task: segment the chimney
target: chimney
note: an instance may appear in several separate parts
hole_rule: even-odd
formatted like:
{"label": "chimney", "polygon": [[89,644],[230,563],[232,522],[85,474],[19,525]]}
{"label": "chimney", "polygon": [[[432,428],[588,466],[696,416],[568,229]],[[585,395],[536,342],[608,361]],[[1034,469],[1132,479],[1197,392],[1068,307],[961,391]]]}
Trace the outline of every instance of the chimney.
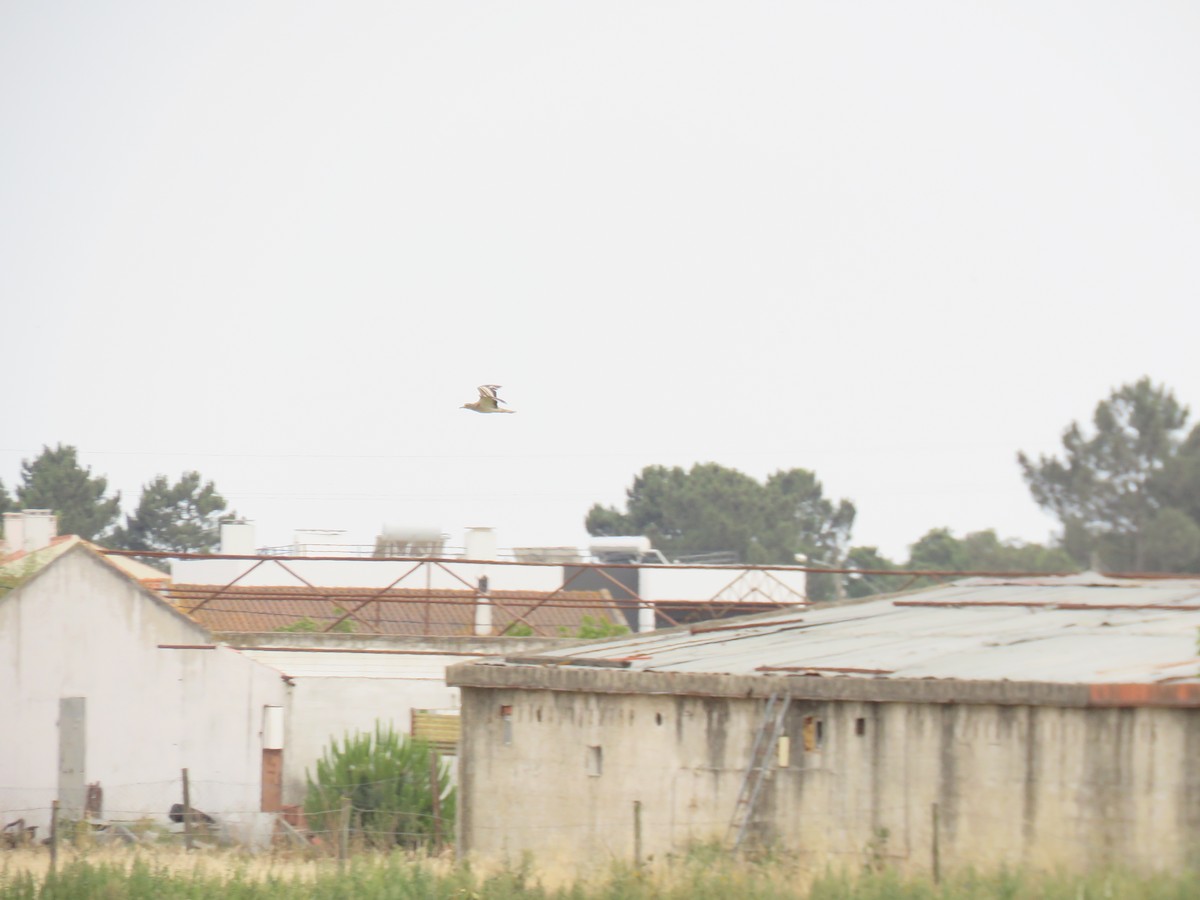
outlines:
{"label": "chimney", "polygon": [[221,554],[246,555],[256,555],[255,539],[255,529],[253,523],[243,520],[238,520],[231,522],[223,522],[220,526],[220,550]]}
{"label": "chimney", "polygon": [[467,526],[465,538],[465,558],[471,560],[497,560],[497,540],[495,530],[492,526]]}
{"label": "chimney", "polygon": [[8,553],[25,552],[33,552],[49,546],[57,535],[57,518],[51,510],[39,509],[27,509],[20,512],[8,512],[4,514],[4,534]]}
{"label": "chimney", "polygon": [[22,550],[24,541],[23,516],[22,512],[4,512],[4,528],[5,550],[6,554],[11,554]]}
{"label": "chimney", "polygon": [[493,633],[492,605],[488,593],[488,579],[486,575],[481,575],[478,580],[478,592],[475,600],[474,633],[478,636],[487,636]]}

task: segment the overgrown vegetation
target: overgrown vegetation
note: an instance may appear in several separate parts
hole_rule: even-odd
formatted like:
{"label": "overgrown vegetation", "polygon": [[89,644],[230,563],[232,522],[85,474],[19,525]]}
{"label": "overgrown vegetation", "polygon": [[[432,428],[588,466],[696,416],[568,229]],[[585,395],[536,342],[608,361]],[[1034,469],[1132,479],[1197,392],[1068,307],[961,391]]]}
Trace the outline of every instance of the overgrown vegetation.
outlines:
{"label": "overgrown vegetation", "polygon": [[304,806],[310,830],[331,846],[348,839],[351,845],[375,849],[410,848],[435,845],[453,834],[456,794],[451,782],[449,765],[439,759],[429,742],[399,733],[390,725],[376,724],[374,732],[359,732],[331,742],[316,765],[316,775],[308,774],[308,790]]}
{"label": "overgrown vegetation", "polygon": [[0,597],[17,586],[34,572],[36,568],[36,563],[34,559],[28,557],[0,568]]}
{"label": "overgrown vegetation", "polygon": [[[275,632],[290,633],[313,633],[327,631],[333,633],[355,633],[354,622],[348,617],[344,618],[330,628],[325,628],[309,617],[305,616],[287,625],[276,628]],[[334,606],[334,614],[338,616],[345,616],[347,611],[339,606]]]}
{"label": "overgrown vegetation", "polygon": [[560,626],[558,630],[561,636],[595,640],[621,636],[631,633],[627,625],[616,623],[598,616],[583,615],[580,626],[573,632],[566,628]]}
{"label": "overgrown vegetation", "polygon": [[537,872],[530,859],[493,871],[403,854],[367,854],[353,858],[343,870],[331,864],[316,867],[284,860],[262,863],[234,858],[187,857],[181,860],[142,852],[95,862],[80,860],[65,863],[50,877],[10,868],[0,855],[0,897],[16,900],[62,900],[66,898],[229,900],[307,900],[348,897],[364,900],[424,900],[428,898],[567,900],[773,900],[1026,900],[1180,900],[1198,895],[1200,880],[1194,873],[1143,875],[1113,871],[1087,875],[1041,874],[1018,871],[987,874],[962,873],[936,884],[926,877],[904,877],[892,871],[806,876],[784,859],[748,862],[702,851],[646,871],[618,864],[594,873],[551,876]]}
{"label": "overgrown vegetation", "polygon": [[[574,629],[559,625],[557,629],[559,637],[595,640],[622,636],[630,633],[628,626],[608,620],[600,616],[593,616],[584,614],[581,619],[580,625]],[[535,635],[534,629],[525,622],[514,621],[502,631],[502,635],[510,637],[530,637]]]}

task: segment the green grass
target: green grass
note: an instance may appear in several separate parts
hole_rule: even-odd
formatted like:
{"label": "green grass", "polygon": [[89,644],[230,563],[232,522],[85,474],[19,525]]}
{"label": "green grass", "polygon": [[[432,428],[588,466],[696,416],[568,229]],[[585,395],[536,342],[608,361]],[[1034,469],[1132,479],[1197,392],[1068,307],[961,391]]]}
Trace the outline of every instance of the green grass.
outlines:
{"label": "green grass", "polygon": [[596,875],[545,881],[530,861],[487,872],[466,866],[402,855],[360,855],[342,869],[330,860],[314,866],[310,863],[197,855],[168,858],[137,852],[118,857],[108,854],[99,859],[82,858],[63,864],[56,874],[14,869],[0,854],[0,898],[15,900],[93,900],[208,900],[343,900],[508,900],[515,897],[548,900],[767,900],[792,897],[801,900],[1180,900],[1200,896],[1200,876],[1190,873],[1143,876],[1118,872],[1083,875],[1049,875],[1021,872],[982,874],[963,873],[937,884],[924,877],[906,878],[890,872],[804,876],[782,858],[754,864],[699,852],[649,872],[616,865]]}

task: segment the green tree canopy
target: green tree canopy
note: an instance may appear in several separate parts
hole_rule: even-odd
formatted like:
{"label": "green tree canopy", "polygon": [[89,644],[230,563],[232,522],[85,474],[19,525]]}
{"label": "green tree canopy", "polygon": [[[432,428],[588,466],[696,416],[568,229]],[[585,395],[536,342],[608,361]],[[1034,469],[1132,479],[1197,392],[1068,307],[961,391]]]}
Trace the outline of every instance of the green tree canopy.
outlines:
{"label": "green tree canopy", "polygon": [[226,511],[226,503],[211,481],[203,482],[198,471],[184,472],[177,482],[170,484],[166,476],[160,475],[145,485],[137,508],[133,514],[126,516],[125,525],[115,530],[110,541],[112,546],[123,549],[206,553],[215,550],[219,543],[220,522]]}
{"label": "green tree canopy", "polygon": [[[903,582],[891,576],[872,575],[853,573],[846,577],[845,593],[848,597],[857,598],[899,589]],[[894,571],[899,569],[895,562],[886,557],[874,546],[851,547],[846,555],[844,568],[873,571]]]}
{"label": "green tree canopy", "polygon": [[1174,508],[1185,514],[1195,523],[1200,523],[1200,425],[1196,425],[1151,481],[1151,487],[1155,497],[1161,506]]}
{"label": "green tree canopy", "polygon": [[993,529],[969,533],[962,538],[955,537],[947,528],[932,529],[911,546],[909,560],[905,568],[915,570],[1020,572],[1071,572],[1078,566],[1064,549],[1018,540],[1001,540]]}
{"label": "green tree canopy", "polygon": [[[1182,492],[1190,474],[1182,463],[1176,470],[1169,467],[1180,445],[1179,433],[1190,414],[1169,389],[1145,378],[1114,390],[1093,412],[1093,434],[1087,435],[1078,423],[1072,423],[1062,436],[1063,458],[1042,456],[1036,462],[1019,452],[1018,461],[1035,501],[1058,517],[1063,527],[1063,545],[1080,564],[1090,564],[1096,555],[1107,569],[1145,569],[1155,554],[1148,550],[1151,527],[1165,506],[1169,484]],[[1170,515],[1155,526],[1152,533],[1160,540],[1166,528],[1183,520]]]}
{"label": "green tree canopy", "polygon": [[12,498],[2,480],[0,480],[0,515],[6,512],[11,511],[16,507]]}
{"label": "green tree canopy", "polygon": [[[794,564],[801,553],[829,564],[840,563],[856,516],[854,506],[849,500],[832,501],[824,496],[822,486],[813,473],[802,469],[775,472],[763,483],[739,471],[712,463],[703,463],[686,470],[679,467],[649,466],[636,476],[627,493],[626,511],[595,504],[584,521],[590,535],[644,535],[669,559],[723,551],[736,553],[740,560],[752,564]],[[813,575],[809,591],[818,598],[829,593],[833,584],[829,576]]]}
{"label": "green tree canopy", "polygon": [[102,536],[113,524],[119,514],[120,494],[105,498],[107,478],[91,475],[91,469],[79,466],[76,447],[59,444],[54,449],[44,446],[40,455],[32,461],[22,460],[22,482],[16,489],[18,505],[26,509],[51,509],[58,517],[59,534],[74,534],[89,540]]}

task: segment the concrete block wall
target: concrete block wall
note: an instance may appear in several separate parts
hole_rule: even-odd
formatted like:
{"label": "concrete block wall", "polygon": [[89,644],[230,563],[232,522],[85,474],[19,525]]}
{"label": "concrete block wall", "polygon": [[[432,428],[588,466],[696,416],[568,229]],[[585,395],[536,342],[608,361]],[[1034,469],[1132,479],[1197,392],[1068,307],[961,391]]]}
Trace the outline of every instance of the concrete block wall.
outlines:
{"label": "concrete block wall", "polygon": [[[814,867],[888,865],[911,871],[952,868],[1015,866],[1080,869],[1117,863],[1145,870],[1178,868],[1194,860],[1200,836],[1200,778],[1195,762],[1200,746],[1200,710],[801,699],[792,702],[780,747],[759,804],[751,838],[797,856]],[[640,804],[642,853],[650,857],[683,850],[691,843],[725,839],[763,710],[763,699],[462,686],[464,737],[460,752],[460,851],[515,859],[526,850],[545,860],[633,859],[636,802]]]}

